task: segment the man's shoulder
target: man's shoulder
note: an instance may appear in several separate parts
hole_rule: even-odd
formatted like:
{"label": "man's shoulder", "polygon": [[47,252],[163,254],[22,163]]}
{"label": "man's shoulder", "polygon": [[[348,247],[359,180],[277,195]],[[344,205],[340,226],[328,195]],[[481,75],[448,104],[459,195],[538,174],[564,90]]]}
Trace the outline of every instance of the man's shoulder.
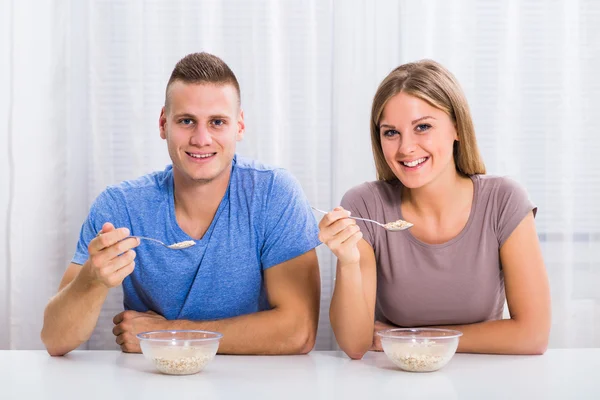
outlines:
{"label": "man's shoulder", "polygon": [[104,192],[114,197],[122,197],[128,199],[132,199],[139,198],[140,200],[162,194],[168,189],[168,185],[169,180],[172,175],[172,166],[168,165],[163,171],[156,171],[133,179],[121,181],[121,182],[108,186]]}
{"label": "man's shoulder", "polygon": [[252,159],[236,155],[235,163],[235,167],[238,171],[244,174],[258,174],[267,176],[275,174],[277,171],[284,170],[283,168],[267,164],[254,159]]}
{"label": "man's shoulder", "polygon": [[296,178],[285,168],[266,164],[259,161],[243,157],[236,156],[235,170],[236,177],[244,186],[251,185],[255,187],[261,187],[267,190],[277,187],[287,187],[294,186],[299,184]]}

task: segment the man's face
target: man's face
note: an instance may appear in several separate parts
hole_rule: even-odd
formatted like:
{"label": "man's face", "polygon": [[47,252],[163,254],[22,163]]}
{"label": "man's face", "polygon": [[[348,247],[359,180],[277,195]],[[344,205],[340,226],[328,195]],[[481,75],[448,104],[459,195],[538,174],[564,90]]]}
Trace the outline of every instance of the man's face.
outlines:
{"label": "man's face", "polygon": [[244,130],[243,113],[239,106],[238,92],[232,84],[188,83],[175,81],[170,86],[167,94],[168,102],[161,112],[159,123],[161,137],[167,141],[170,157],[173,163],[174,174],[189,182],[208,183],[218,178],[228,179],[232,160],[236,149],[236,143],[243,138]]}

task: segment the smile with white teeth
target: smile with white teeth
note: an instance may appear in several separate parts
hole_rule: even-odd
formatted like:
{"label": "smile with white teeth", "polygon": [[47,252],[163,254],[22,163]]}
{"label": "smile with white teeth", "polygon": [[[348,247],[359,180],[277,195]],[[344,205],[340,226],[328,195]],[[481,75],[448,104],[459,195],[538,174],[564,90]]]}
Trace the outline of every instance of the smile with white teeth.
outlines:
{"label": "smile with white teeth", "polygon": [[424,162],[429,158],[426,157],[425,157],[409,162],[402,162],[403,165],[410,167],[414,167]]}
{"label": "smile with white teeth", "polygon": [[216,154],[216,153],[203,154],[199,154],[187,153],[189,155],[194,158],[198,158],[201,159],[210,157]]}

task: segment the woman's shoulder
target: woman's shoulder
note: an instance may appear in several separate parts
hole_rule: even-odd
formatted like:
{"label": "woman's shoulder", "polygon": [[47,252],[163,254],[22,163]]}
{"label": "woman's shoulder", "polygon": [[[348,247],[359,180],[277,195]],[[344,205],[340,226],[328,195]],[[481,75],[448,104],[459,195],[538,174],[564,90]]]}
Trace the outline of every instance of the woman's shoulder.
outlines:
{"label": "woman's shoulder", "polygon": [[505,198],[515,194],[527,196],[527,192],[524,186],[516,180],[508,176],[488,175],[475,175],[471,178],[479,183],[479,192],[486,193],[494,197]]}
{"label": "woman's shoulder", "polygon": [[472,178],[479,183],[478,193],[479,197],[478,203],[487,203],[490,207],[486,207],[499,218],[517,211],[520,215],[522,210],[533,210],[534,216],[537,212],[537,208],[529,197],[529,194],[523,185],[513,178],[507,176],[485,175],[476,175]]}

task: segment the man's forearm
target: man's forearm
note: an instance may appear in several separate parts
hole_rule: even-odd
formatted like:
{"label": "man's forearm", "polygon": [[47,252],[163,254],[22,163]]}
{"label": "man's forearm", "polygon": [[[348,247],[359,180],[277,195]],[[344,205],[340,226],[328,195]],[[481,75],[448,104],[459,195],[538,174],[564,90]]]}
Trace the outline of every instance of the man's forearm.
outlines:
{"label": "man's forearm", "polygon": [[63,355],[73,350],[89,339],[97,322],[98,317],[109,290],[106,286],[91,284],[82,269],[79,275],[59,292],[56,296],[51,299],[44,312],[44,322],[41,337],[50,355]]}
{"label": "man's forearm", "polygon": [[300,318],[296,315],[292,315],[281,310],[275,309],[226,319],[213,321],[199,321],[175,320],[167,322],[168,329],[197,329],[221,332],[223,335],[218,352],[223,354],[305,354],[313,349],[316,336],[317,321],[312,321],[310,317]]}

